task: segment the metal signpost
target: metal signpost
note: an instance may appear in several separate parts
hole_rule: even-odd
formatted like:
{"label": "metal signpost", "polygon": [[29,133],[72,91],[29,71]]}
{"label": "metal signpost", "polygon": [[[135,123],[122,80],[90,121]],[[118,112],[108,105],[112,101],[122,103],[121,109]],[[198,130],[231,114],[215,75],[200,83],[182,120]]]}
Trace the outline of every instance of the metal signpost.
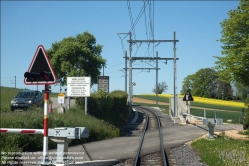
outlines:
{"label": "metal signpost", "polygon": [[100,89],[108,93],[109,93],[109,76],[98,76],[98,90],[100,90]]}

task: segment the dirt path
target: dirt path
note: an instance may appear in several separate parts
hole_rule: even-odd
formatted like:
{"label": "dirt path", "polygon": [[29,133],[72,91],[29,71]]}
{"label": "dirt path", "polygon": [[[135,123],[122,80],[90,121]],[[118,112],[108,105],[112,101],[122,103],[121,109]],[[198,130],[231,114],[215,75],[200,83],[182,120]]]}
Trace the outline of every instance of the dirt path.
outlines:
{"label": "dirt path", "polygon": [[[133,102],[136,103],[143,103],[152,104],[156,104],[156,101],[146,99],[135,97],[133,97]],[[158,104],[163,105],[169,105],[169,103],[163,102],[158,102]]]}

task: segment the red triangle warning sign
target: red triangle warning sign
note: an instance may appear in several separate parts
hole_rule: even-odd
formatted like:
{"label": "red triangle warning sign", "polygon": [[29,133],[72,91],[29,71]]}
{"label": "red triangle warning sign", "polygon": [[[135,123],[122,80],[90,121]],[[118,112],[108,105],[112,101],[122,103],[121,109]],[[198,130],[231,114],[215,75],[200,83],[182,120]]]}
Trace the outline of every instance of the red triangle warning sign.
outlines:
{"label": "red triangle warning sign", "polygon": [[183,101],[194,101],[194,100],[190,92],[188,91],[187,91],[183,99]]}
{"label": "red triangle warning sign", "polygon": [[42,45],[39,45],[37,49],[30,65],[28,71],[24,73],[24,83],[27,85],[42,85],[55,84],[57,81],[56,75],[51,65],[49,57],[48,57],[44,48]]}

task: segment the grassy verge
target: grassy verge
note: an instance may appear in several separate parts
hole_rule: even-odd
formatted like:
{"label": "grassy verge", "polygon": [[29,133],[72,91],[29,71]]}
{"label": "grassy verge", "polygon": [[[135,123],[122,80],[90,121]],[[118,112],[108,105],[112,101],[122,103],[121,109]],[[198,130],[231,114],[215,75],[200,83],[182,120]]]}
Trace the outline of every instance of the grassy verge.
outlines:
{"label": "grassy verge", "polygon": [[202,161],[211,166],[245,166],[249,164],[249,141],[241,140],[237,140],[230,138],[227,137],[223,135],[224,136],[220,136],[213,140],[208,140],[204,138],[192,142],[191,145],[195,150],[197,150],[200,157]]}
{"label": "grassy verge", "polygon": [[[210,110],[206,110],[206,118],[215,118],[215,111],[216,113],[216,118],[222,118],[224,123],[231,119],[234,122],[232,123],[237,123],[242,124],[242,121],[243,117],[241,112],[233,111],[222,111],[216,110],[218,111]],[[199,109],[191,108],[191,115],[197,116],[204,117],[204,109]]]}

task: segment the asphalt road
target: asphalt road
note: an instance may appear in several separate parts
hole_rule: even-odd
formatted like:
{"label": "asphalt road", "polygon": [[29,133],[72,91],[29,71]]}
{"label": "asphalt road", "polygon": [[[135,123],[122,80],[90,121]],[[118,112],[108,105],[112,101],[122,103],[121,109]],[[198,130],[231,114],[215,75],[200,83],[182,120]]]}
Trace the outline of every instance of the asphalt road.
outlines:
{"label": "asphalt road", "polygon": [[[125,137],[121,137],[107,140],[99,141],[85,144],[86,149],[88,150],[94,160],[113,159],[113,158],[118,159],[123,159],[133,157],[136,152],[140,139],[140,134],[136,134],[134,135]],[[165,149],[176,147],[180,145],[188,142],[198,138],[208,133],[208,132],[198,127],[191,125],[183,125],[181,126],[173,126],[169,128],[164,128],[162,129],[164,144]],[[146,132],[146,142],[144,142],[143,147],[146,151],[142,151],[140,155],[145,155],[154,152],[155,147],[159,146],[153,142],[153,140],[158,131],[154,130],[151,130]],[[228,124],[223,124],[225,125],[216,126],[214,131],[222,131],[231,130],[241,126],[232,125]],[[78,146],[79,150],[83,147]],[[207,129],[206,125],[202,127]]]}

